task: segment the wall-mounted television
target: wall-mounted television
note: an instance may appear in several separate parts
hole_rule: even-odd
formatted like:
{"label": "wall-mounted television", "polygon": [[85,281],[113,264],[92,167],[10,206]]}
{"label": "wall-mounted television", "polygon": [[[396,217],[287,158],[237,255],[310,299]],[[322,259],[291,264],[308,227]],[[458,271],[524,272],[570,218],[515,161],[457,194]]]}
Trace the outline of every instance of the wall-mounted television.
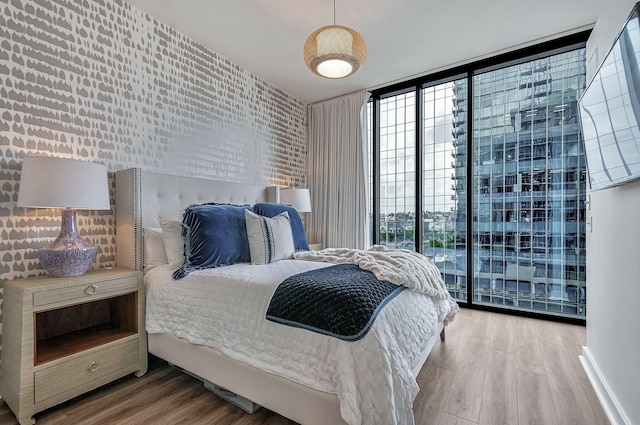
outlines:
{"label": "wall-mounted television", "polygon": [[623,184],[640,178],[640,25],[639,21],[640,1],[634,7],[619,35],[579,101],[580,118],[583,131],[585,152],[591,190],[603,189]]}

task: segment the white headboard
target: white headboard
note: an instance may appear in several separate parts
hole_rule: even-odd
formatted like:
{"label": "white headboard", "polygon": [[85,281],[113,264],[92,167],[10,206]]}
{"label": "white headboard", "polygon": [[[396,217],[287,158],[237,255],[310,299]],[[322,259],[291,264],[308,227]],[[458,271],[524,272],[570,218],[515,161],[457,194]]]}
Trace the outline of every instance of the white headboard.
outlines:
{"label": "white headboard", "polygon": [[143,227],[160,227],[159,220],[174,219],[181,220],[185,209],[192,205],[210,202],[251,205],[260,201],[278,202],[279,191],[277,186],[267,187],[169,175],[144,171],[139,168],[133,168],[116,172],[116,230],[117,250],[116,257],[118,266],[142,271],[143,263]]}

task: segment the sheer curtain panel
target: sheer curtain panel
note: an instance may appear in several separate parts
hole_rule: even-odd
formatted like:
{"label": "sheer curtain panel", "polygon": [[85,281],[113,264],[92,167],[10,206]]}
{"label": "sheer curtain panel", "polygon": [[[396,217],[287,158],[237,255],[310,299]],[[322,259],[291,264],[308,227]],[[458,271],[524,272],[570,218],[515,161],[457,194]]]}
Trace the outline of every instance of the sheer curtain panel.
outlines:
{"label": "sheer curtain panel", "polygon": [[313,209],[308,221],[308,236],[311,243],[320,243],[325,247],[366,248],[368,244],[367,179],[367,148],[364,107],[370,95],[366,90],[308,106],[309,122],[309,149],[308,158],[309,186],[311,194]]}

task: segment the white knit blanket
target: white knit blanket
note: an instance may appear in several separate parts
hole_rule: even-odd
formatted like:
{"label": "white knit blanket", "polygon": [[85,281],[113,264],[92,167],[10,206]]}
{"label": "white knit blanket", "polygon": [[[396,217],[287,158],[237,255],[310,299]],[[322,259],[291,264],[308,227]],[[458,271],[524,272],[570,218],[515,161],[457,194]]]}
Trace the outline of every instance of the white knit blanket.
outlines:
{"label": "white knit blanket", "polygon": [[[439,270],[430,259],[417,252],[400,249],[391,249],[381,245],[375,245],[366,250],[342,248],[328,248],[318,251],[303,251],[295,253],[295,259],[325,262],[336,264],[357,264],[361,269],[370,271],[375,274],[377,279],[387,281],[399,286],[404,286],[411,290],[425,294],[436,299],[449,299],[453,301],[443,281]],[[457,310],[447,318],[447,322],[452,320]]]}

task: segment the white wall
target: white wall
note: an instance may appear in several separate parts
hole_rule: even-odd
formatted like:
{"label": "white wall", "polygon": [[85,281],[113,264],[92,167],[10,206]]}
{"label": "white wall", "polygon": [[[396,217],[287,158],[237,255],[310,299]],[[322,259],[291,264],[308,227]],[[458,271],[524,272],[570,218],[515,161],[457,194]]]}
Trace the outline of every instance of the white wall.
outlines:
{"label": "white wall", "polygon": [[[640,181],[622,186],[591,193],[591,209],[586,212],[592,219],[592,232],[587,231],[587,345],[584,349],[582,359],[594,387],[600,398],[612,424],[640,424],[640,304]],[[629,0],[616,0],[607,4],[598,20],[587,45],[587,71],[589,80],[605,56],[625,21],[634,3]]]}

